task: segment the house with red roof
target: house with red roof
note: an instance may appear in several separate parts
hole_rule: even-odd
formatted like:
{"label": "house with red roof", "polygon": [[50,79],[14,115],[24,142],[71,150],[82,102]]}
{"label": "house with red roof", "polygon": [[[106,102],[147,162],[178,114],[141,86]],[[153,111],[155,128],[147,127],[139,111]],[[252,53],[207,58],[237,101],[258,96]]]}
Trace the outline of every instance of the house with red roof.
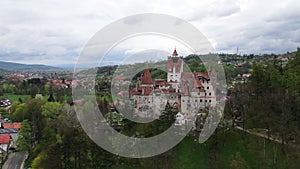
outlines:
{"label": "house with red roof", "polygon": [[3,154],[8,152],[8,149],[11,143],[11,138],[10,134],[0,134],[0,154]]}
{"label": "house with red roof", "polygon": [[21,123],[19,122],[15,122],[13,123],[4,123],[2,124],[3,128],[8,129],[20,129],[21,127]]}

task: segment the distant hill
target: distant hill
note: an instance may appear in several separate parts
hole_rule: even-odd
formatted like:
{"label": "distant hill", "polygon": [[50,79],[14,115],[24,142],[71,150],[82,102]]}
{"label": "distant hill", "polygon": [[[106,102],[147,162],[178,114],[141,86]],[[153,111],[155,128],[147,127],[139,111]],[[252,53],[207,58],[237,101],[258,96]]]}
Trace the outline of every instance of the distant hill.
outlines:
{"label": "distant hill", "polygon": [[9,62],[0,61],[0,69],[1,69],[9,71],[40,71],[45,71],[58,70],[62,70],[62,68],[61,68],[50,66],[39,64],[24,64]]}
{"label": "distant hill", "polygon": [[2,72],[7,71],[5,70],[1,68],[0,67],[0,72]]}

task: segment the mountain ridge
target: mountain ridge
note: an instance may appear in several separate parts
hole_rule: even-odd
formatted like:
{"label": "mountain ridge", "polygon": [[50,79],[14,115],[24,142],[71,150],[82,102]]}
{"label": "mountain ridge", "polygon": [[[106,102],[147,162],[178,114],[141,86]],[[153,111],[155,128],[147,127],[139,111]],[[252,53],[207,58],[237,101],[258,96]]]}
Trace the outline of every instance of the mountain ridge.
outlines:
{"label": "mountain ridge", "polygon": [[39,64],[25,64],[12,62],[0,61],[0,69],[2,69],[8,71],[47,71],[60,70],[64,70],[61,68],[47,65]]}

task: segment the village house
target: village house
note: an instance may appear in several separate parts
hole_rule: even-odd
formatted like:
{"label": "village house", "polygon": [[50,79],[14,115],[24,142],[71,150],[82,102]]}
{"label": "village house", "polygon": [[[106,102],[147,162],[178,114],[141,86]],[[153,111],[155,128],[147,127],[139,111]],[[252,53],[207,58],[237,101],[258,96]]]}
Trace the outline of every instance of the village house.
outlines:
{"label": "village house", "polygon": [[0,134],[0,154],[2,155],[6,155],[8,152],[9,146],[10,148],[11,140],[11,135],[9,134]]}

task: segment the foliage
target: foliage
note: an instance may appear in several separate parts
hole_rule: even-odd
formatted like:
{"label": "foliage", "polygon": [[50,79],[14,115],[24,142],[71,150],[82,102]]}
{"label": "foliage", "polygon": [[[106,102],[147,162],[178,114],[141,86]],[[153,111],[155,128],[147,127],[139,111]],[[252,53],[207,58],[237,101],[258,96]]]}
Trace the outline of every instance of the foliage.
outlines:
{"label": "foliage", "polygon": [[21,128],[19,134],[19,136],[16,144],[17,144],[18,149],[22,151],[30,151],[32,147],[31,140],[32,136],[31,135],[31,128],[29,123],[28,120],[24,120],[21,124]]}
{"label": "foliage", "polygon": [[241,156],[240,152],[237,152],[233,158],[230,164],[231,169],[249,169],[249,168],[246,162],[242,156]]}

